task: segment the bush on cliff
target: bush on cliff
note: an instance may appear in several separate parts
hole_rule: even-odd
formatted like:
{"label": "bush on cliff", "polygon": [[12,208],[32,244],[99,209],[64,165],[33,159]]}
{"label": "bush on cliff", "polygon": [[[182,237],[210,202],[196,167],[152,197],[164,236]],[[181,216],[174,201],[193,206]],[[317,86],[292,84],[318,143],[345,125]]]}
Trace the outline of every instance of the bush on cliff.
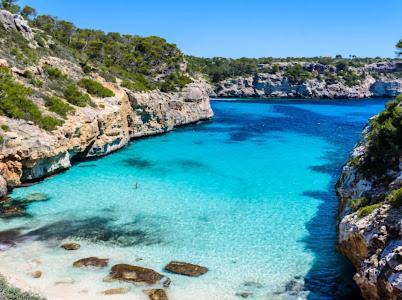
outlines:
{"label": "bush on cliff", "polygon": [[378,203],[370,205],[360,208],[357,212],[357,214],[358,218],[362,218],[370,214],[376,209],[382,206],[384,204],[381,202],[379,203]]}
{"label": "bush on cliff", "polygon": [[93,96],[98,97],[104,98],[107,97],[113,97],[114,95],[113,91],[109,89],[104,87],[103,85],[98,82],[88,78],[82,78],[78,83],[79,86],[87,90],[87,92]]}
{"label": "bush on cliff", "polygon": [[16,82],[13,78],[8,68],[4,67],[0,67],[0,115],[4,115],[11,118],[28,120],[32,121],[45,130],[53,130],[64,122],[60,120],[49,116],[44,116],[36,104],[32,102],[29,98],[32,94],[32,90]]}
{"label": "bush on cliff", "polygon": [[399,164],[399,158],[402,154],[402,95],[395,98],[395,100],[388,103],[385,110],[377,116],[371,120],[371,130],[368,137],[368,148],[363,161],[359,167],[363,174],[366,174],[367,177],[384,175],[387,169],[397,169]]}
{"label": "bush on cliff", "polygon": [[66,118],[68,114],[74,111],[74,108],[69,105],[59,98],[54,96],[50,96],[52,97],[48,97],[45,99],[45,103],[49,110],[56,113],[64,118]]}
{"label": "bush on cliff", "polygon": [[401,188],[394,190],[390,192],[386,198],[386,202],[387,201],[392,205],[398,208],[402,206],[402,188]]}
{"label": "bush on cliff", "polygon": [[75,84],[72,84],[68,85],[64,92],[64,96],[67,101],[72,104],[76,106],[83,107],[87,106],[89,104],[93,105],[92,104],[90,97],[86,94],[80,91],[76,85]]}

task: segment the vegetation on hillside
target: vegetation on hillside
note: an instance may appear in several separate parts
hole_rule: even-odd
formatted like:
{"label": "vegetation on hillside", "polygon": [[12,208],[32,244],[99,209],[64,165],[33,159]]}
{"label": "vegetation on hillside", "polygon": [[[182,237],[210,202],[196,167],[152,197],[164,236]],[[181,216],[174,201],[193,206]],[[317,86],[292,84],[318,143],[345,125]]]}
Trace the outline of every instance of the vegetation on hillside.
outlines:
{"label": "vegetation on hillside", "polygon": [[398,95],[395,100],[390,102],[386,105],[386,109],[370,121],[371,129],[368,138],[368,145],[367,154],[363,161],[359,166],[360,170],[369,177],[374,175],[379,176],[385,174],[385,171],[391,169],[395,170],[399,164],[399,158],[402,154],[402,95]]}
{"label": "vegetation on hillside", "polygon": [[40,127],[46,130],[54,130],[58,126],[62,125],[63,121],[48,115],[44,115],[40,110],[36,104],[29,99],[32,93],[32,90],[15,81],[13,78],[9,69],[5,67],[0,67],[0,114],[12,118],[19,119],[23,119],[34,122]]}
{"label": "vegetation on hillside", "polygon": [[[356,58],[358,57],[344,58],[338,55],[334,58],[330,57],[315,57],[305,58],[301,57],[275,58],[268,57],[264,58],[245,58],[233,59],[217,57],[213,58],[203,58],[188,56],[189,68],[190,73],[202,73],[206,74],[211,82],[216,83],[225,79],[240,76],[251,76],[258,73],[279,74],[283,74],[293,84],[301,83],[309,79],[318,78],[316,79],[324,80],[329,84],[335,83],[343,80],[349,86],[353,86],[358,84],[364,79],[365,74],[357,74],[354,68],[362,67],[369,63],[384,61],[382,58]],[[319,63],[325,66],[334,66],[333,71],[320,74],[319,72],[303,68],[301,63],[305,62],[310,63]],[[283,63],[289,63],[286,67]]]}

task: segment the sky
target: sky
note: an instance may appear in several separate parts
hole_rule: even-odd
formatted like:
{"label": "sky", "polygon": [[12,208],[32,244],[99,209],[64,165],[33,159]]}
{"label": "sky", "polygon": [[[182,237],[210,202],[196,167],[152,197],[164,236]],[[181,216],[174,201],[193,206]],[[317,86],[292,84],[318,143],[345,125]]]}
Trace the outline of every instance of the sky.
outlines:
{"label": "sky", "polygon": [[340,54],[345,57],[352,55],[363,57],[395,57],[395,44],[402,36],[402,0],[185,0],[31,0],[20,0],[19,5],[29,5],[35,7],[40,14],[49,14],[72,22],[80,27],[98,29],[108,32],[117,32],[144,36],[155,35],[165,38],[168,42],[176,44],[186,54],[204,57],[270,57],[333,56]]}

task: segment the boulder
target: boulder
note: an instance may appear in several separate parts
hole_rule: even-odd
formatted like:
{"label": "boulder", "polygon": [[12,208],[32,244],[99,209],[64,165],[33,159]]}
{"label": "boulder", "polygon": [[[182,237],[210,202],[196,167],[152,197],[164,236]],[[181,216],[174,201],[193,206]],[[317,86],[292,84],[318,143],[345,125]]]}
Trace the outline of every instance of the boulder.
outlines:
{"label": "boulder", "polygon": [[84,267],[97,267],[102,268],[107,266],[108,264],[109,259],[103,259],[95,257],[87,257],[89,258],[84,258],[74,262],[73,265],[73,267],[79,268]]}
{"label": "boulder", "polygon": [[65,249],[66,250],[71,250],[69,251],[76,250],[80,249],[80,244],[76,243],[66,243],[61,246],[61,247]]}
{"label": "boulder", "polygon": [[163,289],[151,289],[149,290],[145,290],[144,293],[147,294],[150,300],[168,300],[168,298],[165,290]]}
{"label": "boulder", "polygon": [[159,283],[163,276],[157,272],[151,269],[125,264],[118,264],[113,266],[108,277],[112,280],[119,280],[133,283],[142,284],[154,284]]}
{"label": "boulder", "polygon": [[208,272],[208,268],[201,266],[189,263],[182,262],[176,261],[172,261],[164,268],[168,271],[174,273],[192,277],[197,277],[204,274]]}

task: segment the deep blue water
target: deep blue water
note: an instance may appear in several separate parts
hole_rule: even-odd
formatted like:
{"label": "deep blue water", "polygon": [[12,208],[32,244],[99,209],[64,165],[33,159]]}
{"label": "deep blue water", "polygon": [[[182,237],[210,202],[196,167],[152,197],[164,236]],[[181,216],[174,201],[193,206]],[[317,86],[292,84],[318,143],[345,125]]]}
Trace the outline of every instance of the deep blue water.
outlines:
{"label": "deep blue water", "polygon": [[[212,101],[215,117],[210,121],[178,129],[170,134],[135,141],[121,151],[100,159],[79,163],[66,172],[30,187],[16,189],[12,196],[20,197],[39,192],[50,196],[50,201],[32,204],[29,208],[30,217],[0,222],[1,229],[18,228],[18,239],[26,241],[6,256],[0,256],[0,264],[21,270],[17,262],[26,262],[27,255],[39,258],[43,261],[42,269],[52,275],[40,282],[23,278],[45,291],[55,291],[54,282],[57,278],[72,277],[79,283],[70,290],[86,288],[90,294],[111,286],[101,280],[108,272],[84,273],[70,268],[72,254],[77,258],[96,253],[110,258],[112,263],[123,262],[143,265],[159,271],[172,259],[194,262],[207,266],[210,270],[207,274],[196,279],[171,275],[174,283],[170,290],[171,299],[238,299],[237,293],[252,293],[255,299],[294,299],[306,297],[312,299],[336,299],[358,297],[351,279],[353,271],[349,263],[335,252],[337,201],[334,186],[343,165],[368,119],[383,109],[385,101],[380,99],[370,100],[327,100]],[[81,253],[67,254],[55,247],[63,241],[78,241],[83,244]]]}

